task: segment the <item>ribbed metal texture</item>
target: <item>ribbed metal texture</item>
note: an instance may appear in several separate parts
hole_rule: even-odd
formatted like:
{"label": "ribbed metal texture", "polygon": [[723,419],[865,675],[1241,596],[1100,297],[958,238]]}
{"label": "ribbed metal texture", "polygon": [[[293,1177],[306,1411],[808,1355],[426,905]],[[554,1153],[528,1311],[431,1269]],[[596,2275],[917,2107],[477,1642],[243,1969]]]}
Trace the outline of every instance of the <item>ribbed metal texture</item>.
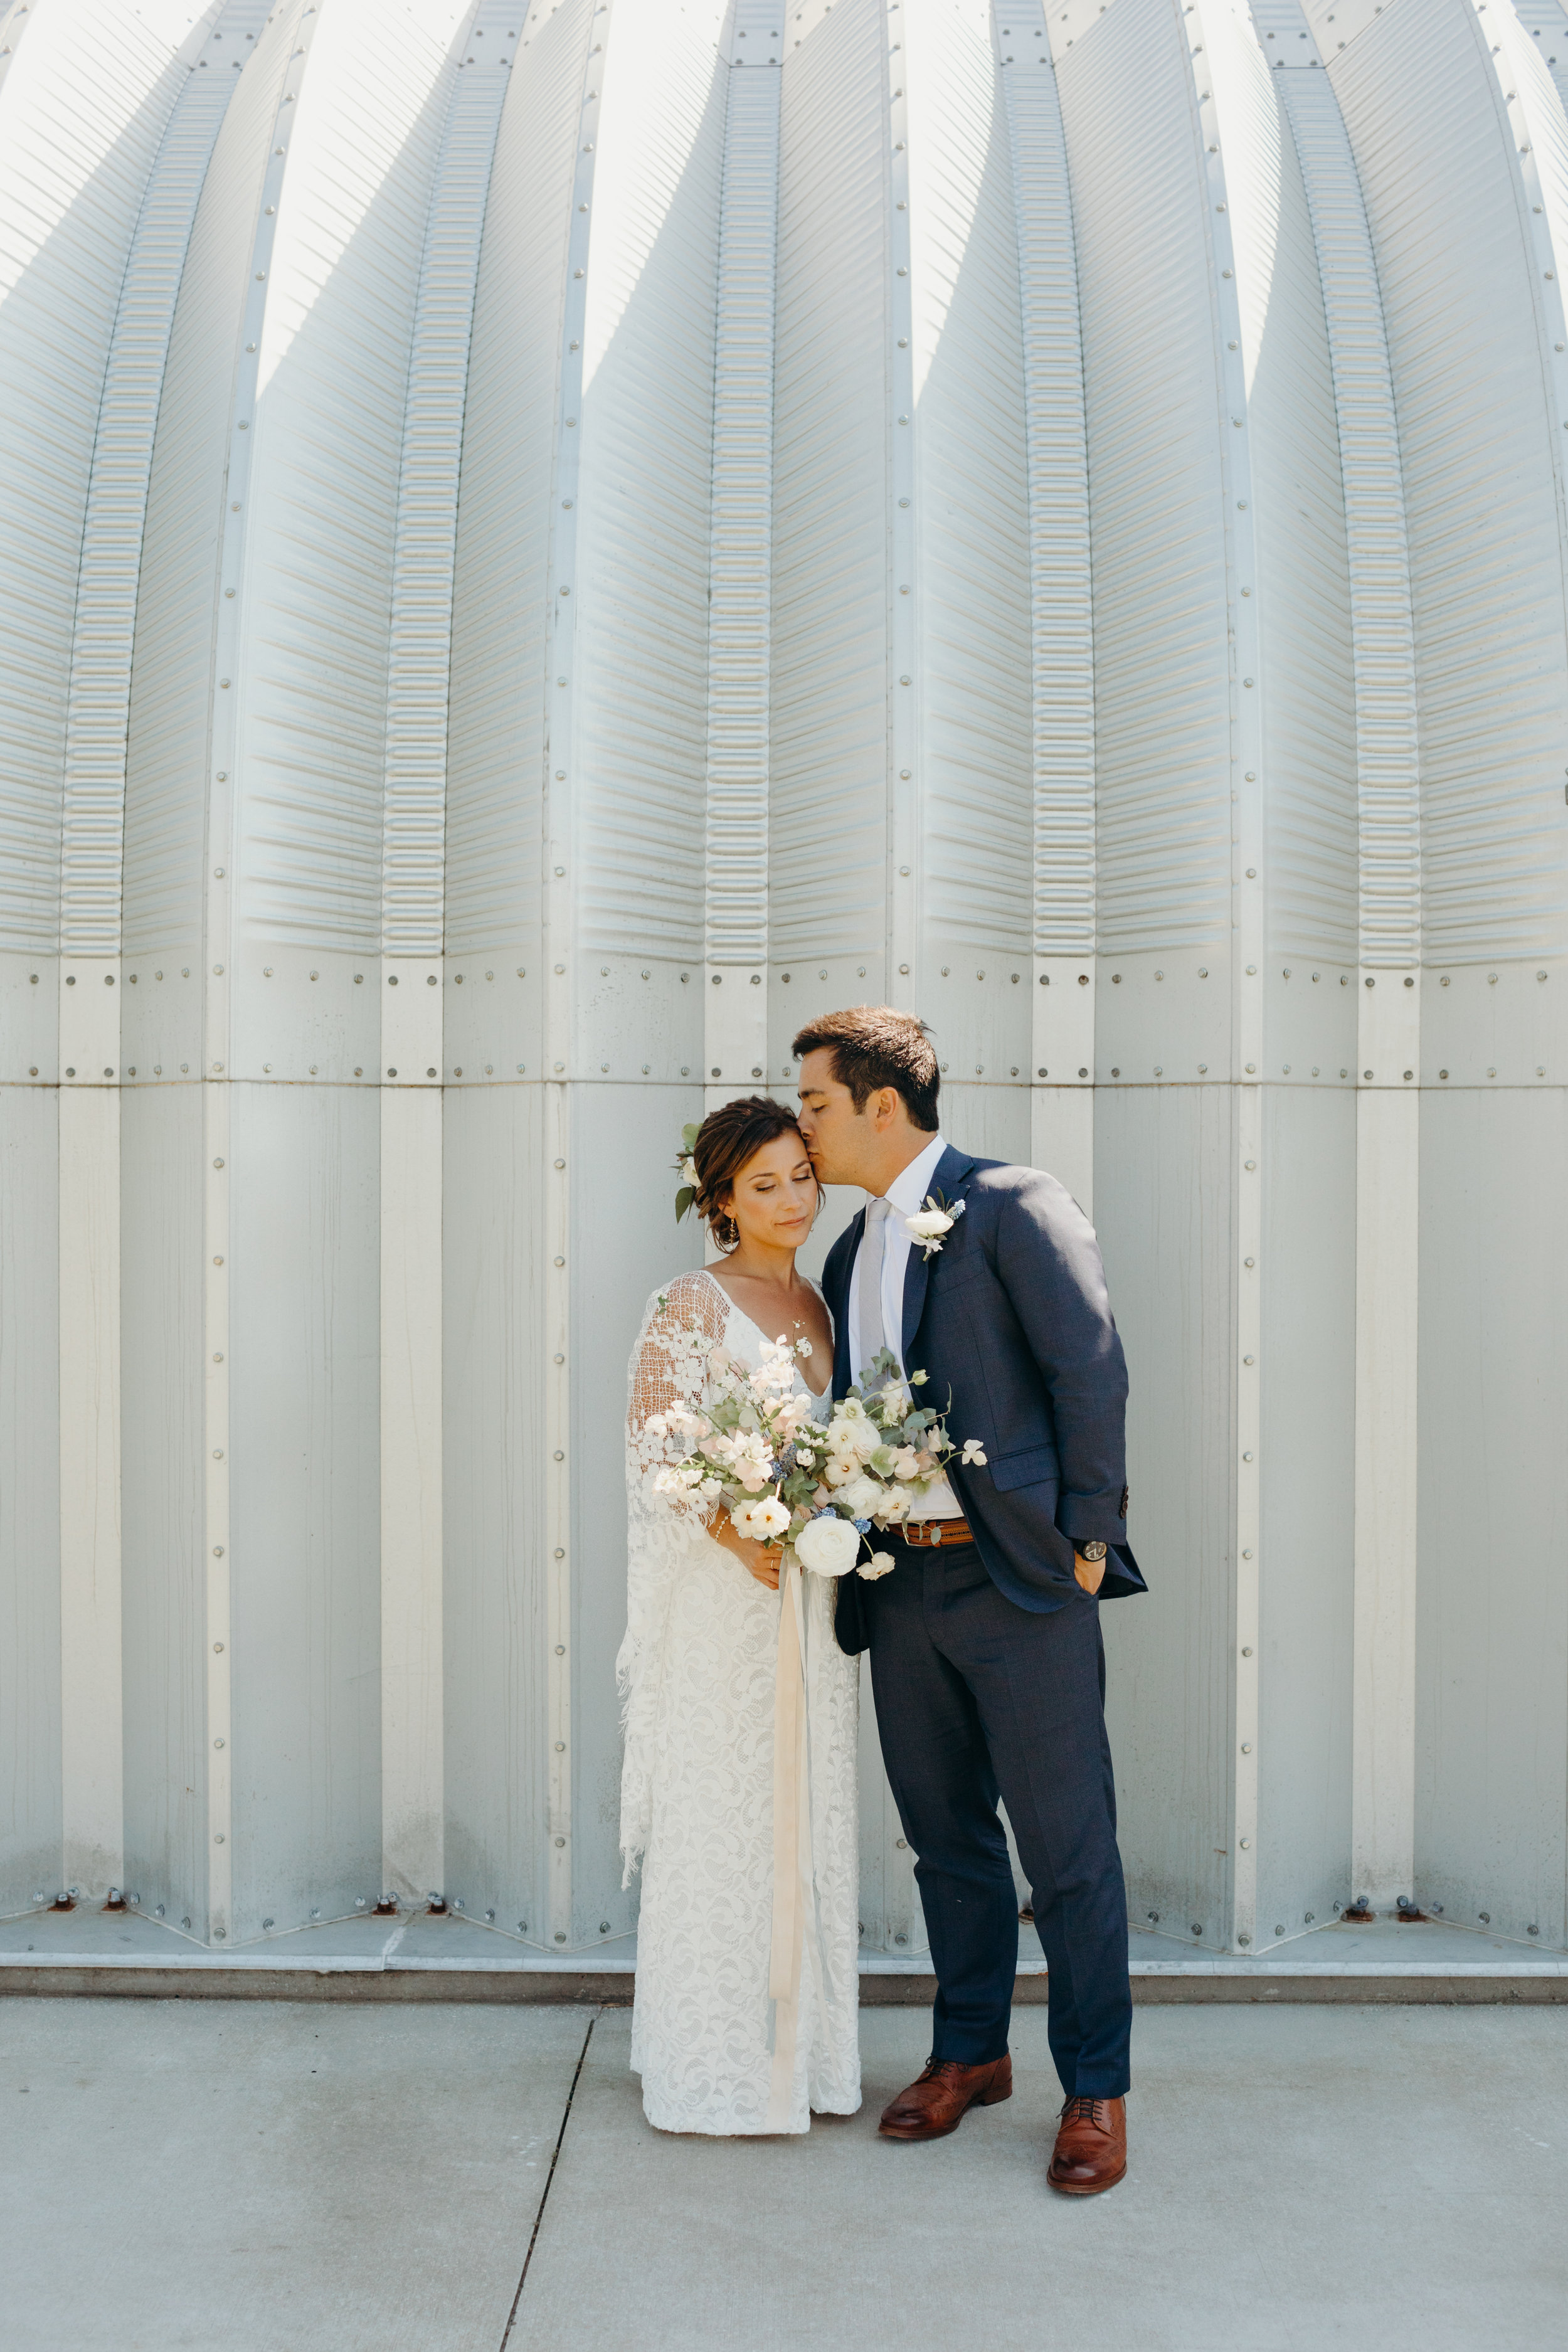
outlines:
{"label": "ribbed metal texture", "polygon": [[454,597],[446,847],[446,939],[449,954],[527,947],[538,939],[545,685],[551,653],[546,629],[559,332],[581,96],[586,0],[573,0],[522,29],[494,156],[477,289],[463,446]]}
{"label": "ribbed metal texture", "polygon": [[1568,679],[1554,455],[1544,394],[1540,304],[1545,283],[1522,236],[1517,162],[1483,30],[1462,0],[1439,0],[1419,11],[1393,7],[1349,45],[1330,73],[1352,142],[1377,258],[1399,422],[1415,617],[1422,765],[1424,953],[1434,963],[1561,951],[1568,941],[1568,851],[1561,794]]}
{"label": "ribbed metal texture", "polygon": [[[245,311],[256,217],[293,28],[293,9],[286,9],[263,31],[230,101],[208,164],[181,279],[158,414],[141,560],[128,723],[121,929],[127,954],[183,948],[185,964],[200,941],[215,640],[222,586],[219,574],[233,434],[237,325]],[[171,1072],[189,1053],[168,1055]]]}
{"label": "ribbed metal texture", "polygon": [[1332,89],[1321,77],[1291,73],[1280,84],[1310,207],[1328,330],[1342,483],[1353,653],[1359,835],[1359,957],[1377,966],[1409,965],[1419,957],[1420,851],[1415,661],[1403,481],[1397,425],[1377,273],[1354,163]]}
{"label": "ribbed metal texture", "polygon": [[[1035,951],[1039,954],[1081,955],[1094,947],[1094,688],[1089,486],[1076,251],[1065,145],[1054,72],[1013,72],[1004,76],[1019,255],[1028,495],[1035,798]],[[1043,10],[1024,10],[1019,34],[1043,29]]]}
{"label": "ribbed metal texture", "polygon": [[[737,67],[728,98],[715,335],[709,675],[706,957],[708,961],[743,964],[763,961],[767,948],[768,734],[775,273],[778,205],[780,69]],[[763,33],[760,6],[747,10],[747,34]]]}
{"label": "ribbed metal texture", "polygon": [[[584,959],[623,954],[629,937],[665,958],[700,955],[704,832],[714,320],[727,73],[718,59],[719,0],[705,0],[663,20],[632,3],[621,11],[605,72],[592,190],[579,416],[563,407],[563,433],[577,441],[581,491],[573,567],[559,577],[574,623],[572,737],[566,823],[552,830],[577,866],[575,942]],[[594,1051],[587,996],[574,1009],[583,1069],[598,1076],[605,1056]]]}
{"label": "ribbed metal texture", "polygon": [[771,953],[784,970],[803,956],[880,951],[887,850],[889,669],[887,437],[892,430],[888,403],[888,299],[884,40],[880,0],[842,0],[783,67],[775,383],[770,851]]}
{"label": "ribbed metal texture", "polygon": [[125,761],[137,590],[155,428],[174,311],[195,206],[217,130],[234,89],[231,76],[196,71],[180,94],[155,165],[129,259],[104,384],[81,554],[68,712],[59,941],[65,953],[112,954],[120,948]]}
{"label": "ribbed metal texture", "polygon": [[243,598],[244,656],[236,682],[240,774],[235,841],[237,919],[254,940],[374,952],[381,933],[383,798],[394,530],[415,297],[430,182],[445,110],[440,48],[419,11],[388,17],[370,0],[339,0],[319,17],[288,136],[290,152],[267,276],[265,317],[249,428],[251,500],[240,578],[223,582]]}
{"label": "ribbed metal texture", "polygon": [[[1031,934],[1033,821],[1030,557],[1017,236],[1003,96],[984,26],[941,0],[919,0],[889,18],[890,36],[907,50],[914,526],[913,572],[894,561],[892,611],[913,604],[921,946],[931,960],[960,946],[1016,958],[1028,953]],[[1005,1031],[1025,1017],[1017,990],[993,966],[987,984]],[[984,1045],[962,1045],[942,990],[939,961],[934,1016],[970,1066],[986,1060]]]}
{"label": "ribbed metal texture", "polygon": [[[1217,943],[1229,933],[1226,758],[1229,725],[1224,531],[1210,289],[1187,59],[1178,20],[1161,0],[1120,0],[1058,69],[1068,149],[1083,332],[1094,593],[1099,943],[1106,952]],[[1127,151],[1143,158],[1135,176],[1122,167]],[[1162,353],[1158,371],[1144,363],[1151,348]]]}
{"label": "ribbed metal texture", "polygon": [[1357,926],[1355,749],[1344,516],[1327,331],[1310,226],[1295,146],[1280,116],[1281,78],[1268,73],[1244,16],[1205,22],[1206,74],[1213,76],[1223,142],[1225,218],[1233,239],[1240,325],[1241,402],[1227,377],[1222,435],[1235,454],[1244,446],[1251,475],[1257,577],[1237,547],[1237,665],[1247,673],[1245,606],[1252,605],[1262,685],[1241,686],[1244,701],[1262,691],[1263,854],[1267,862],[1267,935],[1270,952],[1354,961]]}
{"label": "ribbed metal texture", "polygon": [[451,89],[426,239],[408,369],[394,562],[384,789],[382,945],[385,954],[438,955],[443,941],[447,744],[458,498],[475,288],[496,135],[510,75],[500,11],[483,9],[478,30],[491,37],[498,54],[451,74]]}
{"label": "ribbed metal texture", "polygon": [[76,9],[40,8],[33,24],[11,19],[12,57],[0,93],[0,395],[6,410],[8,458],[0,478],[0,947],[48,953],[57,946],[66,729],[79,562],[100,410],[143,185],[185,71],[134,14],[113,0],[84,0]]}

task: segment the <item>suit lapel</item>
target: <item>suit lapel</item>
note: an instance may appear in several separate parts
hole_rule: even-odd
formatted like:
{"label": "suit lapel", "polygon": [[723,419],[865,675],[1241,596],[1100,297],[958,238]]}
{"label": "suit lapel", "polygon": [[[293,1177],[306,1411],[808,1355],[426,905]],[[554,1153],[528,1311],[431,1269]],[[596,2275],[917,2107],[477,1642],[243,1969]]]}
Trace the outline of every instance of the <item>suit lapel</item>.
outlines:
{"label": "suit lapel", "polygon": [[[901,1360],[906,1373],[910,1368],[910,1351],[923,1314],[932,1255],[927,1254],[922,1243],[912,1241],[906,1268],[902,1306]],[[949,1147],[938,1163],[929,1190],[951,1204],[974,1164],[973,1159]]]}

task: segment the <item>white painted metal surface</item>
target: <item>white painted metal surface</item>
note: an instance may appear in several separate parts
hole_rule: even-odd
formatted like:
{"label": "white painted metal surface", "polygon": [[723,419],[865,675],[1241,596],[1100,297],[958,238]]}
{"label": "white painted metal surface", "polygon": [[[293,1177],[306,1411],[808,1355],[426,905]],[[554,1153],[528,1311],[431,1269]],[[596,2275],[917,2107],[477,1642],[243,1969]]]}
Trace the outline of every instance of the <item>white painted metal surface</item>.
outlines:
{"label": "white painted metal surface", "polygon": [[[584,1951],[634,1926],[615,1857],[621,1366],[646,1292],[700,1246],[668,1222],[675,1139],[706,1100],[791,1082],[794,1032],[823,1006],[885,996],[932,1021],[956,1139],[1054,1167],[1096,1212],[1132,1365],[1132,1528],[1152,1594],[1106,1617],[1133,1913],[1208,1952],[1262,1953],[1364,1893],[1560,1948],[1568,1858],[1568,1471],[1556,1405],[1568,971],[1565,486],[1568,17],[1554,0],[643,0],[139,9],[129,0],[41,0],[0,17],[0,398],[15,463],[0,484],[0,1909],[127,1882],[145,1912],[216,1950],[430,1891],[536,1952]],[[862,1900],[868,1950],[908,1960],[924,1931],[867,1721]]]}

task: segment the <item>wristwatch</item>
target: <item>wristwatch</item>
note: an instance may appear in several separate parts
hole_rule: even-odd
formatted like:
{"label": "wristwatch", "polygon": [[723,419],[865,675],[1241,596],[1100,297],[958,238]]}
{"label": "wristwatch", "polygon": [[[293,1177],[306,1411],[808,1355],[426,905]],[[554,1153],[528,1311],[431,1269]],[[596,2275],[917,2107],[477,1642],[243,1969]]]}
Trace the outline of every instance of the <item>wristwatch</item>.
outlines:
{"label": "wristwatch", "polygon": [[1107,1546],[1104,1541],[1096,1539],[1076,1546],[1079,1557],[1092,1563],[1103,1561],[1107,1555]]}

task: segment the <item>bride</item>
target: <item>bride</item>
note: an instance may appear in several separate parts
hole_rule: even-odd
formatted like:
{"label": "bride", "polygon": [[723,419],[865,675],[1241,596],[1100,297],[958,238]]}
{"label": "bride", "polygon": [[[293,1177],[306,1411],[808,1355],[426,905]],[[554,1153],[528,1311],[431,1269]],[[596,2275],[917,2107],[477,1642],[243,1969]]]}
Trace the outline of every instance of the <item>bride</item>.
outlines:
{"label": "bride", "polygon": [[721,1508],[655,1493],[637,1446],[647,1419],[679,1401],[676,1368],[694,1331],[748,1370],[777,1338],[795,1343],[816,1419],[831,1413],[833,1328],[820,1291],[795,1268],[819,1205],[818,1187],[793,1111],[756,1096],[730,1103],[708,1117],[695,1139],[695,1204],[724,1257],[714,1268],[678,1275],[648,1302],[630,1365],[627,1628],[616,1664],[626,1728],[620,1835],[628,1882],[640,1856],[643,1872],[631,2056],[649,2122],[663,2129],[723,2136],[807,2131],[812,2112],[850,2115],[859,2107],[857,1759],[858,1665],[834,1639],[834,1580],[801,1570],[778,1547],[742,1538]]}

